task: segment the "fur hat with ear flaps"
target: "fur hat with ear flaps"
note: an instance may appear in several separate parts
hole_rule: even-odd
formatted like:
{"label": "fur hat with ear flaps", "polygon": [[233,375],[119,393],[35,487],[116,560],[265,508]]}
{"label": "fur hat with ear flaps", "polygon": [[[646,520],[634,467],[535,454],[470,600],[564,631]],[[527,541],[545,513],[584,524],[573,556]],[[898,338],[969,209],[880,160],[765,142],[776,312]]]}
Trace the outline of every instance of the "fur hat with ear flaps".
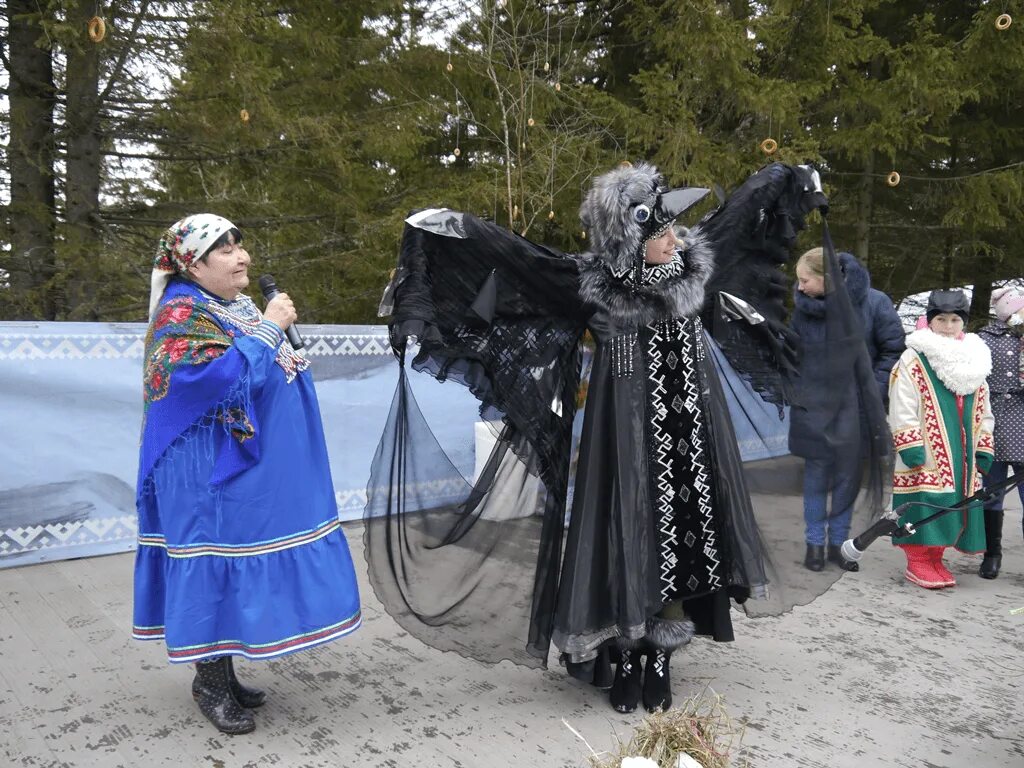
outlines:
{"label": "fur hat with ear flaps", "polygon": [[663,279],[649,281],[644,278],[644,250],[647,241],[664,233],[678,216],[704,198],[710,190],[702,188],[669,189],[657,168],[647,163],[626,164],[595,178],[581,205],[580,216],[592,249],[581,271],[581,291],[585,299],[608,310],[613,317],[630,325],[644,324],[668,317],[688,316],[698,312],[703,302],[703,287],[711,272],[713,255],[696,228],[685,235],[680,263],[665,270]]}

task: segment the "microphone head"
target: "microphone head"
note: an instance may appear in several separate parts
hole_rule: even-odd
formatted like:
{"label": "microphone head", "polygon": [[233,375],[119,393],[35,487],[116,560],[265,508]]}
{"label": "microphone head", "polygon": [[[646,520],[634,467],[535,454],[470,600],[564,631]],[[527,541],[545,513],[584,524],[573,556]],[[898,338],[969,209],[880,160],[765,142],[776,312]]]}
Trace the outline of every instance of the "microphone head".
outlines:
{"label": "microphone head", "polygon": [[269,294],[277,291],[277,288],[275,280],[270,274],[265,274],[259,278],[258,283],[262,293],[265,297]]}
{"label": "microphone head", "polygon": [[860,560],[863,554],[863,552],[856,547],[852,539],[847,539],[841,546],[841,553],[844,558],[849,561],[856,562]]}

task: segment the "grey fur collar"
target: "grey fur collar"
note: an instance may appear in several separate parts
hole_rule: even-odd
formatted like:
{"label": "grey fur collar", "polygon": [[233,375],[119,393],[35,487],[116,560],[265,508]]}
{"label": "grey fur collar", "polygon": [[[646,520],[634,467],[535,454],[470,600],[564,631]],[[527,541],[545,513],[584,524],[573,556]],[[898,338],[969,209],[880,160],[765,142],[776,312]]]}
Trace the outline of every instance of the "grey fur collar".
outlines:
{"label": "grey fur collar", "polygon": [[580,294],[585,301],[607,312],[617,324],[630,327],[639,327],[663,319],[695,316],[703,307],[705,295],[704,289],[713,269],[713,252],[698,228],[693,229],[685,236],[682,257],[686,267],[681,273],[654,283],[634,286],[614,277],[607,262],[595,254],[584,254],[580,270],[581,277]]}

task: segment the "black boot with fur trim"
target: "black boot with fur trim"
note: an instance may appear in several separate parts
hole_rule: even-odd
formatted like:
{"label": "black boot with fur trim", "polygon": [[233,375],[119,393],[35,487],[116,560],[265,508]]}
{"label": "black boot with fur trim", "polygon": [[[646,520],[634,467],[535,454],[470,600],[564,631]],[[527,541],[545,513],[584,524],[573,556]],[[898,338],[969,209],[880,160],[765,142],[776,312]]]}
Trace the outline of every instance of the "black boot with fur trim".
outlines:
{"label": "black boot with fur trim", "polygon": [[642,690],[643,705],[648,712],[666,711],[672,706],[672,695],[669,663],[672,653],[678,648],[689,643],[694,634],[694,623],[688,619],[673,620],[654,618],[648,621],[648,630],[645,640],[650,648],[647,654]]}

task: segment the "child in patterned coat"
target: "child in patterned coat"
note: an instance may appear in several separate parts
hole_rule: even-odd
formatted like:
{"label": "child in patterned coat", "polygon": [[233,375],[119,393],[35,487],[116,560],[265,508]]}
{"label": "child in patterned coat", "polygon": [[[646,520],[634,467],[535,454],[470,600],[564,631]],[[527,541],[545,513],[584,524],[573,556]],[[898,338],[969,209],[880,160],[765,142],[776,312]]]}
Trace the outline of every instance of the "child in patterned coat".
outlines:
{"label": "child in patterned coat", "polygon": [[[893,487],[893,505],[914,502],[944,506],[952,506],[981,488],[980,472],[986,472],[993,461],[993,418],[986,379],[991,370],[991,356],[987,346],[977,335],[962,333],[970,305],[962,291],[933,291],[929,298],[926,314],[928,326],[907,336],[907,347],[891,374],[889,422],[893,433],[897,455]],[[906,579],[917,585],[930,589],[955,586],[955,579],[942,562],[945,549],[952,546],[963,552],[980,553],[986,549],[982,506],[979,501],[921,527],[914,535],[899,540],[907,558]],[[914,503],[900,520],[915,523],[937,510]]]}

